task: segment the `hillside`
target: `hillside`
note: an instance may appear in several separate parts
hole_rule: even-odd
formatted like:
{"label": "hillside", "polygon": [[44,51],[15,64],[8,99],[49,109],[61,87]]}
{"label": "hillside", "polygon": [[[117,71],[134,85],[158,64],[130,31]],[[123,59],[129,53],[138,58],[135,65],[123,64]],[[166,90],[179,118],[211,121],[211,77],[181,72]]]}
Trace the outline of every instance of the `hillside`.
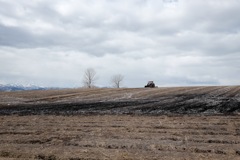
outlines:
{"label": "hillside", "polygon": [[222,114],[238,114],[240,111],[240,86],[208,86],[204,87],[165,87],[149,89],[151,88],[133,88],[111,89],[75,89],[55,90],[33,91],[5,92],[0,92],[0,115],[7,115],[13,114],[24,115],[30,115],[32,114],[37,115],[41,114],[58,115],[98,114],[126,114],[149,115],[176,114],[205,114],[209,115]]}
{"label": "hillside", "polygon": [[33,91],[0,92],[0,159],[54,159],[58,160],[99,159],[172,159],[209,159],[213,160],[226,159],[239,159],[240,155],[239,145],[240,143],[240,86],[213,86],[209,87],[193,87],[143,88],[101,89],[76,89]]}

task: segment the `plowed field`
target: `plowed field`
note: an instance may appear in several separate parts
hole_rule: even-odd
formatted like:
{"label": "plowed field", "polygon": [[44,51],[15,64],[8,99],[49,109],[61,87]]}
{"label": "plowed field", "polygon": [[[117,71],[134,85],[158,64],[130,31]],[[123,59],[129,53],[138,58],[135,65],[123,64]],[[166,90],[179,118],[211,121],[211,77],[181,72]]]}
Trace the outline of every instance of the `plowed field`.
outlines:
{"label": "plowed field", "polygon": [[161,88],[147,89],[143,88],[127,89],[78,89],[66,90],[44,91],[7,92],[0,93],[0,115],[10,115],[14,114],[23,115],[37,115],[41,114],[54,115],[69,115],[104,114],[116,114],[149,115],[183,114],[215,114],[238,114],[240,111],[240,86],[214,86],[212,87],[183,87]]}
{"label": "plowed field", "polygon": [[82,89],[39,91],[9,92],[0,92],[0,159],[43,159],[47,160],[60,159],[72,160],[89,159],[195,159],[240,159],[240,86],[226,86],[214,87],[183,87],[144,89],[145,88],[127,89]]}
{"label": "plowed field", "polygon": [[240,159],[240,117],[236,116],[176,116],[172,117],[166,116],[145,116],[111,115],[89,116],[38,116],[0,116],[0,159],[8,158],[37,159],[64,159],[68,160],[87,159],[177,159],[228,159],[235,160]]}

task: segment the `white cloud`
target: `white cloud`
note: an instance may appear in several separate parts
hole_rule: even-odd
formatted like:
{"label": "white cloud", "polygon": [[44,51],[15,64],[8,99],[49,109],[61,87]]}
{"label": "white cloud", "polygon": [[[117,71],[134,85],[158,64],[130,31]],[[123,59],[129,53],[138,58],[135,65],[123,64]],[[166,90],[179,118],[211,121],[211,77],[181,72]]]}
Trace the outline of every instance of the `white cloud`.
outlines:
{"label": "white cloud", "polygon": [[154,80],[161,85],[217,85],[240,84],[239,74],[240,49],[239,45],[240,39],[240,17],[240,3],[236,0],[215,0],[203,1],[175,0],[167,1],[143,0],[123,1],[107,0],[87,0],[79,1],[75,0],[63,1],[55,0],[50,2],[45,0],[27,1],[0,0],[0,56],[0,83],[32,83],[49,86],[80,86],[82,75],[85,69],[89,67],[95,68],[99,76],[98,85],[107,86],[112,75],[120,73],[125,76],[125,85],[131,87],[140,87],[149,80]]}

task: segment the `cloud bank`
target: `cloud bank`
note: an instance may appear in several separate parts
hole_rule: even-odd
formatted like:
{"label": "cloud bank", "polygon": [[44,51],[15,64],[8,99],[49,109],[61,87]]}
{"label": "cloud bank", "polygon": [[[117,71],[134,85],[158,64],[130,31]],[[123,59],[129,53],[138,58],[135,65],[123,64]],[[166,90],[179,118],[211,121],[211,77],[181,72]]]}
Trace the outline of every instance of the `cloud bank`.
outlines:
{"label": "cloud bank", "polygon": [[130,1],[126,0],[119,1],[113,0],[84,0],[80,1],[74,0],[65,1],[61,0],[54,0],[50,2],[45,0],[28,1],[0,0],[0,83],[31,83],[45,86],[68,87],[78,87],[82,85],[82,77],[85,69],[90,67],[95,69],[99,78],[96,85],[103,86],[109,86],[111,76],[117,74],[124,74],[124,87],[143,87],[148,80],[154,80],[159,86],[204,85],[238,85],[240,81],[240,27],[240,3],[236,0],[210,0],[206,1],[174,0],[134,0]]}

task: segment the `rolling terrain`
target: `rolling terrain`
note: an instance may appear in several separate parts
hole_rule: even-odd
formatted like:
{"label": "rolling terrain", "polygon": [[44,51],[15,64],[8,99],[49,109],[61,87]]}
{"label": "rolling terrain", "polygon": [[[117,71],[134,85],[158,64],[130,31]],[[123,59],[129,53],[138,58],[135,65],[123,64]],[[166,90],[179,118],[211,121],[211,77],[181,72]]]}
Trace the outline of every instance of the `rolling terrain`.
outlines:
{"label": "rolling terrain", "polygon": [[143,88],[101,89],[75,89],[32,91],[0,92],[0,160],[25,160],[29,159],[50,160],[86,160],[109,159],[113,160],[132,159],[157,159],[179,159],[183,160],[202,159],[229,159],[236,160],[240,159],[240,86],[211,86],[207,87],[189,87]]}
{"label": "rolling terrain", "polygon": [[100,114],[126,114],[149,115],[176,114],[206,114],[210,115],[221,114],[238,114],[240,111],[240,86],[212,86],[208,87],[188,87],[156,88],[151,89],[139,88],[107,89],[74,89],[58,90],[36,91],[8,92],[0,92],[0,115],[9,115],[13,114],[24,115],[37,115],[41,114],[56,115]]}

